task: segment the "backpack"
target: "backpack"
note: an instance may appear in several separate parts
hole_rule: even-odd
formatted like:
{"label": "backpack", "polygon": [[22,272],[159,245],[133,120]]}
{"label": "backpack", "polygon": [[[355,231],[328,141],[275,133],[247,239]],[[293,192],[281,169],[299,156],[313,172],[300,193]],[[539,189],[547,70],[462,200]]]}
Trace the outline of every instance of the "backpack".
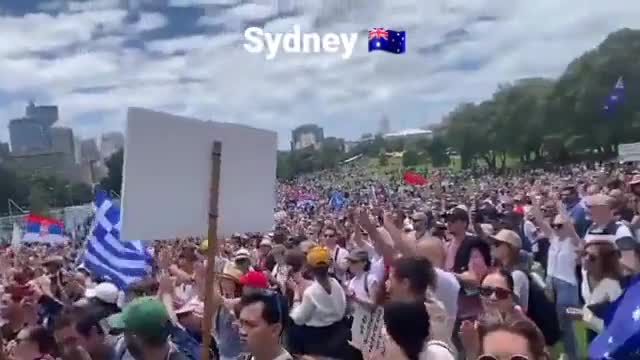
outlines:
{"label": "backpack", "polygon": [[557,316],[555,316],[556,312],[555,304],[548,299],[543,288],[538,282],[533,279],[530,273],[524,272],[529,282],[529,295],[527,309],[527,315],[536,325],[545,337],[545,343],[550,346],[554,345],[562,336]]}

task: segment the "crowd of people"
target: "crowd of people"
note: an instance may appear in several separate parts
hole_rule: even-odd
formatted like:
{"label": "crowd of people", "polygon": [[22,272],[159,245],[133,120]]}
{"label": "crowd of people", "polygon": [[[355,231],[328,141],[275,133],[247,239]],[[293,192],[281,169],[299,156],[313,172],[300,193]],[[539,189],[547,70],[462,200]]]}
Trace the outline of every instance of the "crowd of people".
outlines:
{"label": "crowd of people", "polygon": [[[405,184],[400,173],[383,174],[357,163],[279,183],[273,228],[263,233],[237,234],[218,240],[213,297],[213,318],[204,318],[207,239],[183,239],[152,244],[154,263],[151,273],[121,290],[106,278],[98,278],[82,265],[82,242],[76,241],[64,247],[37,245],[4,248],[0,254],[2,359],[21,360],[79,359],[108,360],[199,359],[205,338],[210,338],[209,359],[285,360],[289,359],[502,360],[586,359],[580,338],[594,339],[609,325],[605,307],[618,299],[640,271],[640,176],[631,167],[585,164],[499,175],[474,172],[433,171],[424,187]],[[211,334],[202,334],[204,321],[212,322]]]}

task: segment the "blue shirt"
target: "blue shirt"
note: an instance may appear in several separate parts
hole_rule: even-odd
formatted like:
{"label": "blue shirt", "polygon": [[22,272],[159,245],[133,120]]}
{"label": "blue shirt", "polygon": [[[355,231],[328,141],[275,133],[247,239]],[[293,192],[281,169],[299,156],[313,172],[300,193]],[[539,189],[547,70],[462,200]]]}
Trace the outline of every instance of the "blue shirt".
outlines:
{"label": "blue shirt", "polygon": [[580,201],[575,204],[575,205],[571,206],[567,205],[567,211],[569,215],[573,220],[577,235],[582,238],[584,237],[591,222],[587,217],[587,213],[585,208]]}
{"label": "blue shirt", "polygon": [[238,356],[244,351],[244,347],[240,338],[238,326],[235,323],[235,317],[225,306],[221,306],[214,317],[214,337],[218,345],[218,350],[221,356],[227,358],[234,358]]}

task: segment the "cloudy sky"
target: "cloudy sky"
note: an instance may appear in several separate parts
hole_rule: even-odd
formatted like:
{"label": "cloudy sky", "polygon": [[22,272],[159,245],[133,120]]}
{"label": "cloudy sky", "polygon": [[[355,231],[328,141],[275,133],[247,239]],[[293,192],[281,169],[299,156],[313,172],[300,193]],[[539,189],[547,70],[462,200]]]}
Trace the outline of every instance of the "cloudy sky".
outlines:
{"label": "cloudy sky", "polygon": [[[7,122],[22,115],[27,101],[60,105],[61,125],[72,126],[77,134],[87,138],[109,130],[123,130],[126,106],[138,106],[208,119],[242,123],[278,131],[280,147],[286,149],[292,127],[305,123],[316,123],[325,128],[325,135],[356,139],[364,132],[376,131],[380,118],[386,114],[395,130],[433,124],[462,101],[478,101],[490,96],[498,83],[531,76],[558,76],[572,59],[601,42],[608,33],[623,27],[640,28],[640,2],[625,0],[599,1],[567,0],[143,0],[1,0],[0,9],[0,140],[8,141]],[[345,61],[337,54],[286,54],[269,61],[263,55],[247,53],[243,46],[243,31],[249,26],[259,26],[273,32],[289,32],[296,23],[305,31],[361,33],[353,56]],[[367,28],[382,27],[407,31],[407,54],[367,53]]]}

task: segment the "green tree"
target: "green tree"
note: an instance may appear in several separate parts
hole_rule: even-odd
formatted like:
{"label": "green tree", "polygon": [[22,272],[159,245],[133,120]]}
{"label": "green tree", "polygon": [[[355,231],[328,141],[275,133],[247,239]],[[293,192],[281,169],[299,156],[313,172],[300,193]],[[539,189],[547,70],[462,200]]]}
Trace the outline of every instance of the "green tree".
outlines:
{"label": "green tree", "polygon": [[31,213],[40,215],[45,216],[49,216],[50,201],[49,192],[41,187],[41,186],[36,184],[31,187],[29,197],[29,209]]}
{"label": "green tree", "polygon": [[410,167],[418,165],[420,162],[419,154],[414,150],[405,150],[402,156],[402,163],[404,167]]}
{"label": "green tree", "polygon": [[291,179],[294,175],[292,164],[291,156],[290,152],[286,151],[278,151],[277,156],[277,162],[276,175],[278,179],[282,179],[284,180]]}
{"label": "green tree", "polygon": [[450,165],[450,160],[449,155],[447,151],[447,145],[442,135],[435,135],[431,140],[427,142],[425,149],[428,154],[431,161],[432,166],[437,167],[444,167]]}
{"label": "green tree", "polygon": [[107,160],[105,164],[108,170],[108,174],[105,178],[101,180],[100,184],[101,188],[107,191],[113,191],[119,194],[121,193],[122,182],[123,168],[124,150],[122,149],[115,153]]}
{"label": "green tree", "polygon": [[388,157],[384,151],[382,151],[379,153],[378,160],[379,166],[387,166],[388,164]]}
{"label": "green tree", "polygon": [[0,165],[0,213],[8,213],[9,200],[21,205],[26,205],[28,202],[29,188],[25,178],[21,177],[14,171],[7,167]]}

